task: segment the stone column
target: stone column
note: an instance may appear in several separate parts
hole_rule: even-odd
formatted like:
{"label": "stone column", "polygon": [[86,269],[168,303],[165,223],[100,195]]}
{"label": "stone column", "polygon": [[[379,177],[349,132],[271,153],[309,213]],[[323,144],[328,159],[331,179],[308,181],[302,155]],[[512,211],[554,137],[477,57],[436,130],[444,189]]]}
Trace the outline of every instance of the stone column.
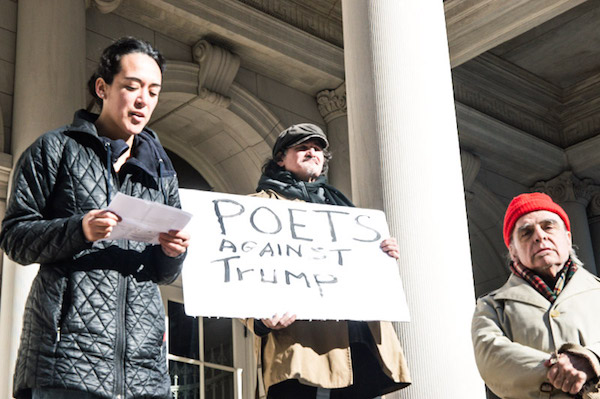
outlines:
{"label": "stone column", "polygon": [[[594,259],[595,259],[597,263],[600,258],[600,192],[596,192],[592,197],[588,208],[590,233],[594,255]],[[598,272],[598,264],[596,264],[596,272]]]}
{"label": "stone column", "polygon": [[318,108],[327,125],[327,135],[330,142],[330,148],[333,156],[329,164],[328,181],[351,199],[352,191],[350,172],[350,164],[348,134],[348,126],[346,96],[346,87],[345,83],[333,90],[323,90],[317,94],[317,98]]}
{"label": "stone column", "polygon": [[599,187],[595,185],[592,179],[579,179],[570,171],[566,171],[557,177],[546,182],[538,182],[532,187],[532,191],[544,192],[552,197],[568,214],[571,224],[571,230],[573,243],[576,247],[577,255],[584,264],[585,268],[593,274],[597,274],[594,252],[586,208],[589,203],[592,196],[597,191]]}
{"label": "stone column", "polygon": [[413,381],[410,387],[388,396],[406,398],[485,398],[484,385],[476,369],[470,336],[470,327],[475,300],[458,140],[443,5],[440,1],[404,1],[390,0],[364,1],[342,0],[353,199],[360,207],[384,209],[392,234],[397,237],[401,252],[399,267],[411,315],[411,323],[400,323],[397,329],[406,354]]}
{"label": "stone column", "polygon": [[[85,106],[85,0],[57,0],[51,1],[19,0],[18,9],[14,101],[13,106],[12,155],[15,163],[23,151],[42,133],[70,122],[75,110]],[[38,270],[36,266],[22,267],[4,257],[4,261],[1,297],[0,324],[0,374],[0,397],[12,398],[12,379],[20,335],[24,305],[33,278]]]}

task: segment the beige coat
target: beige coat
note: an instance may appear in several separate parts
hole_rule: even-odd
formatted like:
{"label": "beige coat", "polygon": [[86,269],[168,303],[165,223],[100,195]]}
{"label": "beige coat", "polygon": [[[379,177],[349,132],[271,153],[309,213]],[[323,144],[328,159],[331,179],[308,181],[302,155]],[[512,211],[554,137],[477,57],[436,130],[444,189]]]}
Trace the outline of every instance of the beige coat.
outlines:
{"label": "beige coat", "polygon": [[[255,355],[258,362],[262,357],[262,366],[265,389],[284,380],[297,379],[303,384],[331,389],[346,387],[353,383],[347,321],[305,321],[299,320],[287,328],[269,333],[265,339],[264,351],[261,357],[261,338],[255,337]],[[397,383],[410,382],[409,372],[400,343],[391,322],[369,322],[369,327],[378,349],[383,371]],[[254,194],[261,197],[281,199],[286,199],[271,190]],[[247,319],[246,324],[249,329],[253,330],[254,319]]]}
{"label": "beige coat", "polygon": [[[299,320],[288,327],[268,334],[262,357],[263,362],[262,366],[265,389],[273,385],[288,379],[297,379],[303,384],[331,389],[346,387],[353,383],[347,321],[305,321]],[[388,322],[368,322],[383,364],[381,369],[396,382],[410,382],[410,377],[402,349],[392,325]],[[260,338],[255,339],[255,355],[260,359]],[[254,320],[249,318],[247,325],[251,328]]]}
{"label": "beige coat", "polygon": [[549,358],[551,353],[567,343],[580,345],[592,351],[596,357],[600,354],[600,279],[580,267],[553,305],[524,280],[514,275],[510,276],[504,286],[478,300],[472,323],[472,335],[477,365],[482,377],[490,389],[501,398],[536,399],[543,397],[555,399],[574,397],[553,389],[550,396],[539,394],[543,383],[546,390],[549,386],[546,377],[547,369],[543,363]]}

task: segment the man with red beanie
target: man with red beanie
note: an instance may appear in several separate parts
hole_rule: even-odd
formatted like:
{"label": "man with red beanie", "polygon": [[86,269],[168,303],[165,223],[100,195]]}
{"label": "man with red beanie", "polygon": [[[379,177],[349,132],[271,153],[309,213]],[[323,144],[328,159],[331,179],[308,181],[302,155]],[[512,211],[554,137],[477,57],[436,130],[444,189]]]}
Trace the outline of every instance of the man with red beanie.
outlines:
{"label": "man with red beanie", "polygon": [[509,251],[511,276],[503,286],[478,300],[472,323],[472,336],[476,360],[481,376],[493,393],[502,398],[600,398],[600,386],[598,382],[600,373],[600,279],[586,271],[572,248],[570,221],[566,212],[547,195],[542,193],[527,193],[513,198],[505,214],[503,230],[504,241]]}

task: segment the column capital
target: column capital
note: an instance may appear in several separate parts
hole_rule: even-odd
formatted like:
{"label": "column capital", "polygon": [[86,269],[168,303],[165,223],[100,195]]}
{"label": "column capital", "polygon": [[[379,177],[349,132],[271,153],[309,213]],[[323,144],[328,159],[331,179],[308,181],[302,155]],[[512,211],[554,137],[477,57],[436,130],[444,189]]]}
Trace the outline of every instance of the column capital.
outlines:
{"label": "column capital", "polygon": [[597,193],[600,188],[593,180],[588,178],[580,179],[574,175],[571,171],[566,171],[558,176],[545,182],[541,181],[531,187],[531,191],[536,191],[543,192],[551,196],[556,202],[577,202],[587,207],[593,195]]}
{"label": "column capital", "polygon": [[198,77],[198,96],[214,104],[226,107],[230,104],[231,100],[228,96],[231,85],[239,69],[240,63],[240,57],[223,48],[212,44],[203,38],[193,46],[192,50],[194,61],[200,66]]}
{"label": "column capital", "polygon": [[328,123],[337,118],[347,116],[346,87],[345,81],[337,88],[333,90],[323,90],[318,93],[316,98],[319,111],[326,123]]}
{"label": "column capital", "polygon": [[123,0],[85,0],[86,8],[93,6],[101,12],[101,13],[106,14],[115,11],[121,4]]}
{"label": "column capital", "polygon": [[589,215],[591,218],[600,219],[600,189],[598,189],[598,191],[593,194],[590,200],[590,202],[588,210]]}

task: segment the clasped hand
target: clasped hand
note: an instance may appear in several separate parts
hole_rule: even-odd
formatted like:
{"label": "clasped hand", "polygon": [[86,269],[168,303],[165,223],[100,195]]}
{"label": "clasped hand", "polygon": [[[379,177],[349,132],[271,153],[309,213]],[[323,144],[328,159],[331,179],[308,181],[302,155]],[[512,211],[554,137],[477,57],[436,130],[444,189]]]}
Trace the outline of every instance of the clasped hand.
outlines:
{"label": "clasped hand", "polygon": [[593,370],[588,360],[583,357],[567,353],[562,353],[545,361],[544,365],[549,368],[547,375],[549,382],[556,388],[573,395],[578,393],[583,387],[587,380],[594,375]]}
{"label": "clasped hand", "polygon": [[[114,228],[121,219],[119,216],[107,210],[97,210],[92,210],[85,214],[82,223],[83,232],[86,240],[92,242],[109,237]],[[170,257],[175,257],[185,252],[189,245],[190,235],[186,231],[170,230],[170,232],[159,233],[159,242],[164,253]]]}

